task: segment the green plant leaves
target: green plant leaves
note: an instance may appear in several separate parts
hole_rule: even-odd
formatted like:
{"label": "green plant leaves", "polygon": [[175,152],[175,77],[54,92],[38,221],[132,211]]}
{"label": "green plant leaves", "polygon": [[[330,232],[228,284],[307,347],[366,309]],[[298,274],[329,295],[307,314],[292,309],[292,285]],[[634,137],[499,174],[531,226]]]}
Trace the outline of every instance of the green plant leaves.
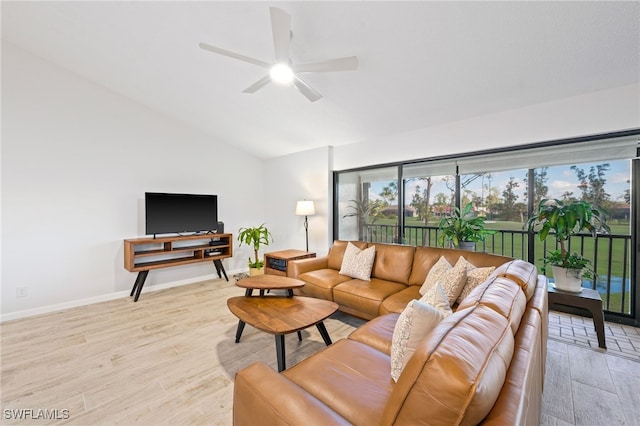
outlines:
{"label": "green plant leaves", "polygon": [[589,231],[593,237],[597,236],[597,231],[610,232],[610,228],[607,224],[608,214],[604,209],[584,201],[576,201],[566,204],[559,200],[543,199],[538,205],[536,213],[529,218],[525,226],[531,233],[540,225],[539,237],[542,242],[550,235],[554,235],[561,249],[548,252],[544,260],[544,263],[571,269],[583,269],[585,279],[596,275],[590,266],[590,261],[577,254],[571,254],[566,251],[565,242],[573,235],[583,231]]}
{"label": "green plant leaves", "polygon": [[451,241],[454,246],[459,246],[460,242],[466,241],[473,242],[485,241],[486,236],[494,234],[498,231],[492,230],[488,230],[484,228],[485,222],[485,218],[481,216],[471,217],[472,203],[467,203],[462,210],[454,206],[454,216],[442,219],[439,224],[439,229],[442,231],[438,238],[440,245],[444,246],[446,241]]}
{"label": "green plant leaves", "polygon": [[258,260],[258,252],[262,244],[263,245],[269,245],[269,238],[273,242],[273,237],[267,228],[263,224],[258,227],[246,228],[240,228],[239,233],[237,238],[240,243],[240,245],[245,244],[253,247],[255,260],[253,262],[249,258],[249,266],[250,266],[262,263],[262,261]]}

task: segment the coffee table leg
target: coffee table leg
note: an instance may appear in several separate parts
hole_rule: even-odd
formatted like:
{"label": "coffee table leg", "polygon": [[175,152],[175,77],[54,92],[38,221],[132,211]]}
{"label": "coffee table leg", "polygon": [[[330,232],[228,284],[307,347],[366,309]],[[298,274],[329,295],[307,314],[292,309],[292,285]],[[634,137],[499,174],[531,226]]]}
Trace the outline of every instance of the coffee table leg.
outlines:
{"label": "coffee table leg", "polygon": [[241,337],[243,330],[245,326],[245,322],[239,320],[236,333],[235,342],[236,343],[238,343]]}
{"label": "coffee table leg", "polygon": [[278,368],[278,372],[283,372],[286,368],[285,355],[285,351],[284,334],[276,334],[275,337],[276,351]]}
{"label": "coffee table leg", "polygon": [[323,322],[320,322],[316,324],[316,326],[322,337],[326,345],[328,346],[332,344],[331,338],[330,337]]}

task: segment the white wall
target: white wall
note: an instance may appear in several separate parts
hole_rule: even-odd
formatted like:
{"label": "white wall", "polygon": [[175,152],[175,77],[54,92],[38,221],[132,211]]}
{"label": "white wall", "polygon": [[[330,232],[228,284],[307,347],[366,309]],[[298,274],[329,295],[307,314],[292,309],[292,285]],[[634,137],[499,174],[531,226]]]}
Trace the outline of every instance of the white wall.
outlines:
{"label": "white wall", "polygon": [[[264,170],[262,161],[92,83],[3,41],[2,46],[2,227],[1,313],[4,320],[14,313],[129,291],[136,276],[123,268],[123,238],[144,236],[143,201],[145,191],[156,191],[218,194],[219,219],[225,222],[226,231],[236,234],[238,227],[258,222],[264,219]],[[215,270],[210,263],[151,271],[145,285],[145,292],[158,285],[213,275]],[[224,261],[225,269],[231,273],[246,269],[247,248],[235,246],[233,258]],[[16,298],[16,287],[27,287],[27,297]]]}
{"label": "white wall", "polygon": [[[219,195],[219,216],[228,232],[266,222],[275,239],[268,251],[290,248],[304,249],[303,218],[295,216],[295,201],[306,198],[315,201],[317,215],[309,218],[309,249],[324,255],[331,244],[331,171],[403,160],[422,158],[624,129],[640,126],[639,85],[628,86],[538,105],[335,148],[327,147],[262,161],[236,149],[33,56],[3,41],[2,46],[2,163],[1,319],[54,306],[128,292],[136,275],[123,269],[122,239],[144,235],[143,200],[144,191],[215,193]],[[213,275],[213,266],[202,264],[150,272],[145,289]],[[235,245],[233,259],[223,261],[229,273],[245,270],[250,249]],[[28,287],[28,297],[16,299],[16,287]]]}
{"label": "white wall", "polygon": [[315,252],[320,256],[326,254],[330,245],[331,231],[331,188],[330,183],[332,178],[330,173],[331,165],[332,151],[330,147],[325,147],[267,160],[265,164],[266,196],[266,215],[268,222],[268,226],[274,237],[274,244],[269,246],[268,251],[273,251],[293,248],[305,250],[304,218],[295,215],[296,201],[305,199],[314,201],[316,215],[309,217],[309,250]]}
{"label": "white wall", "polygon": [[406,160],[426,158],[565,138],[581,136],[640,127],[640,85],[636,84],[511,110],[452,123],[425,128],[388,137],[335,147],[334,152],[334,160],[335,170],[340,170]]}

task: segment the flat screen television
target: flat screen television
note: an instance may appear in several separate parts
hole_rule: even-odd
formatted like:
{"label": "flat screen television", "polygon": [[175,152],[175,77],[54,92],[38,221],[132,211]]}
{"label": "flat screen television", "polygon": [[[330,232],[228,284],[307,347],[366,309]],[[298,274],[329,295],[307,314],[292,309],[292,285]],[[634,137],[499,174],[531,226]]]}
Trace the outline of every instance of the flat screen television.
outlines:
{"label": "flat screen television", "polygon": [[217,227],[217,195],[182,194],[170,193],[161,193],[145,192],[145,222],[147,235],[182,233],[216,232]]}

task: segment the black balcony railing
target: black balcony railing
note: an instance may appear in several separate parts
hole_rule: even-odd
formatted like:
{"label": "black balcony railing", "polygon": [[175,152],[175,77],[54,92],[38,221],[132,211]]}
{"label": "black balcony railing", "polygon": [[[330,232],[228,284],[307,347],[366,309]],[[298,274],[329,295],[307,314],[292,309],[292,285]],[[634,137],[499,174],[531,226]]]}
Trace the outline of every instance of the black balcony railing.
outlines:
{"label": "black balcony railing", "polygon": [[[589,234],[572,236],[567,249],[591,260],[597,275],[595,280],[585,280],[583,286],[598,290],[602,297],[605,313],[626,317],[631,316],[631,303],[633,296],[631,278],[631,235],[602,235],[595,239]],[[552,243],[541,241],[535,236],[530,236],[534,239],[531,252],[529,246],[530,235],[527,231],[509,230],[497,230],[496,234],[488,236],[486,240],[476,244],[476,250],[526,260],[536,265],[541,271],[543,266],[542,258],[547,251],[558,248]],[[367,241],[386,243],[399,243],[418,246],[438,246],[439,228],[432,226],[405,226],[401,242],[399,236],[399,226],[392,225],[367,224],[363,230]],[[545,275],[552,277],[549,270]]]}

